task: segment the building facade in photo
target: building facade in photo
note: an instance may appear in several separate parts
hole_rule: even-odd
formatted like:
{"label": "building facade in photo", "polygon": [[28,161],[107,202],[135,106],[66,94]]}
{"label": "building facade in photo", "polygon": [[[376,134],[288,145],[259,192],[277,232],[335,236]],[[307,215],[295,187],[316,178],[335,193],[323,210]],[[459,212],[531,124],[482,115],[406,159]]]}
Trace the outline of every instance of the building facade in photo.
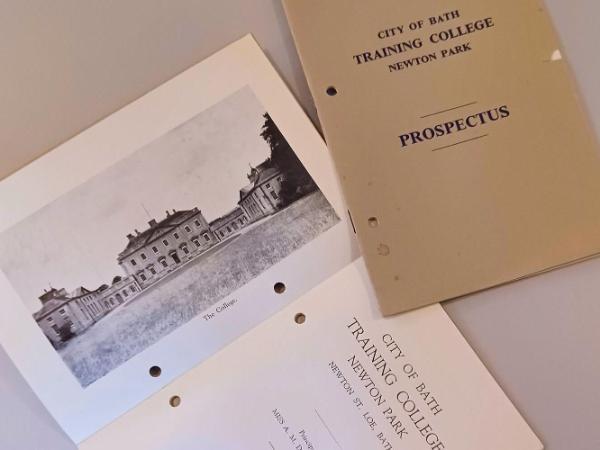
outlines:
{"label": "building facade in photo", "polygon": [[93,291],[89,290],[82,286],[69,293],[64,289],[54,289],[47,290],[39,297],[42,307],[32,315],[41,329],[55,347],[63,344],[73,337],[83,332],[114,309],[137,296],[141,290],[136,281],[130,278],[115,277],[111,286],[104,285]]}
{"label": "building facade in photo", "polygon": [[116,258],[124,275],[114,277],[111,284],[105,284],[94,290],[89,290],[81,286],[70,293],[63,289],[47,289],[39,298],[42,307],[32,315],[48,339],[57,347],[84,331],[113,310],[133,299],[145,290],[186,263],[233,236],[249,225],[282,209],[281,193],[285,175],[268,158],[247,173],[249,184],[241,189],[237,206],[226,214],[208,223],[198,207],[188,210],[169,210],[161,221],[151,219],[146,230],[127,234],[127,246]]}
{"label": "building facade in photo", "polygon": [[236,233],[250,223],[250,222],[246,214],[242,208],[238,206],[228,213],[210,223],[210,227],[218,237],[219,239],[223,240]]}
{"label": "building facade in photo", "polygon": [[141,289],[136,280],[132,277],[126,277],[116,276],[113,280],[111,286],[104,285],[99,288],[101,295],[100,302],[108,309],[112,309],[133,299],[140,293]]}
{"label": "building facade in photo", "polygon": [[269,158],[257,166],[251,168],[250,172],[247,176],[250,182],[249,184],[240,190],[240,199],[237,203],[244,211],[250,222],[253,222],[276,212],[281,208],[281,193],[284,174],[277,167],[272,164]]}
{"label": "building facade in photo", "polygon": [[206,220],[198,208],[189,210],[166,212],[166,217],[158,223],[154,218],[148,222],[149,228],[142,232],[136,230],[134,234],[129,234],[127,247],[119,254],[117,259],[119,265],[127,276],[133,278],[138,284],[143,289],[153,284],[173,271],[183,264],[219,242],[219,239],[210,228]]}
{"label": "building facade in photo", "polygon": [[65,289],[54,289],[46,290],[39,298],[43,307],[32,315],[45,334],[55,347],[65,342],[74,336],[84,331],[100,317],[108,312],[99,300],[99,293],[81,287],[69,294]]}

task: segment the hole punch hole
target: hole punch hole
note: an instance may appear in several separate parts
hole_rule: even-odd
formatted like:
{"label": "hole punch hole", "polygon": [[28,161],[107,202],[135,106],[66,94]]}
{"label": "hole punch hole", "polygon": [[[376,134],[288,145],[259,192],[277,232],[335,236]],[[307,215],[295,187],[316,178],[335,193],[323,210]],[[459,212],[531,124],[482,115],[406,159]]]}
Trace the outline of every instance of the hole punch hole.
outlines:
{"label": "hole punch hole", "polygon": [[377,228],[379,224],[378,221],[379,220],[375,217],[372,217],[368,219],[368,223],[371,228]]}
{"label": "hole punch hole", "polygon": [[297,313],[294,318],[295,323],[298,324],[304,324],[306,320],[306,315],[302,313]]}
{"label": "hole punch hole", "polygon": [[178,396],[172,396],[169,400],[169,402],[170,406],[174,408],[180,406],[181,402],[181,398]]}
{"label": "hole punch hole", "polygon": [[158,377],[161,375],[162,371],[162,369],[158,366],[152,366],[151,368],[150,366],[149,372],[150,376],[154,377]]}
{"label": "hole punch hole", "polygon": [[336,96],[338,92],[336,88],[333,86],[331,86],[326,89],[326,93],[330,96]]}
{"label": "hole punch hole", "polygon": [[286,285],[282,282],[276,282],[274,286],[274,291],[278,294],[282,294],[284,293],[286,289]]}

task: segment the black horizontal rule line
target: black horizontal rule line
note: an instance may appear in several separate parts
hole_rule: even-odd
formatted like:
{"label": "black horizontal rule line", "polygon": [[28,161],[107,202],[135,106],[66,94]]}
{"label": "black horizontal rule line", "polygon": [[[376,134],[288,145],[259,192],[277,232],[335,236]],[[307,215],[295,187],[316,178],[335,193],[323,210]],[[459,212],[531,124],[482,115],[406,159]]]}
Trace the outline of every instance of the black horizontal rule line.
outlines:
{"label": "black horizontal rule line", "polygon": [[469,106],[471,106],[477,104],[477,100],[472,102],[447,109],[436,112],[426,115],[420,117],[421,119],[430,117],[436,115],[451,111]]}
{"label": "black horizontal rule line", "polygon": [[485,134],[480,136],[479,136],[468,139],[454,143],[454,144],[447,145],[445,146],[432,149],[432,151],[436,151],[445,149],[456,146],[461,144],[466,143],[484,138],[490,135],[486,134]]}

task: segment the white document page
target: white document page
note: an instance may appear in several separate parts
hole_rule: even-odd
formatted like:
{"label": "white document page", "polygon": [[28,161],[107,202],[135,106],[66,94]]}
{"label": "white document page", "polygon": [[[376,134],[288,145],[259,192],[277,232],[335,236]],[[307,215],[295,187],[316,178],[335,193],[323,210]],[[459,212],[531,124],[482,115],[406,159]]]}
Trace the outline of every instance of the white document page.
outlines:
{"label": "white document page", "polygon": [[436,305],[385,319],[379,314],[362,259],[341,271],[202,365],[197,367],[82,444],[81,450],[104,450],[108,448],[155,450],[246,450],[250,449],[303,450],[355,450],[378,449],[413,450],[540,450],[542,445],[480,361],[440,306]]}

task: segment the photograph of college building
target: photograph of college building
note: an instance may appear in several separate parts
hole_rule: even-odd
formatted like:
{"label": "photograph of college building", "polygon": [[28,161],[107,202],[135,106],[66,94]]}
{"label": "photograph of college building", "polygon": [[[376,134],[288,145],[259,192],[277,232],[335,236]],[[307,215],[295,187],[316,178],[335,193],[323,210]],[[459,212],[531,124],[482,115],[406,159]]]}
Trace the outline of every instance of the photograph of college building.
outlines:
{"label": "photograph of college building", "polygon": [[268,158],[256,167],[251,167],[248,176],[249,184],[240,190],[238,203],[234,209],[209,223],[197,207],[189,210],[167,210],[162,220],[150,219],[147,229],[127,234],[127,247],[117,256],[117,261],[125,276],[115,276],[111,285],[103,285],[92,291],[80,286],[71,293],[63,288],[46,290],[39,298],[42,308],[32,315],[44,333],[55,347],[59,347],[75,336],[83,332],[115,309],[131,300],[163,278],[212,248],[231,239],[244,228],[279,211],[282,207],[281,194],[285,174]]}
{"label": "photograph of college building", "polygon": [[65,288],[57,289],[50,287],[39,298],[42,308],[32,315],[44,333],[55,347],[67,341],[76,335],[80,334],[118,306],[138,295],[141,289],[137,282],[131,278],[123,278],[118,276],[113,279],[111,286],[105,284],[93,291],[81,286],[71,292],[67,292]]}

